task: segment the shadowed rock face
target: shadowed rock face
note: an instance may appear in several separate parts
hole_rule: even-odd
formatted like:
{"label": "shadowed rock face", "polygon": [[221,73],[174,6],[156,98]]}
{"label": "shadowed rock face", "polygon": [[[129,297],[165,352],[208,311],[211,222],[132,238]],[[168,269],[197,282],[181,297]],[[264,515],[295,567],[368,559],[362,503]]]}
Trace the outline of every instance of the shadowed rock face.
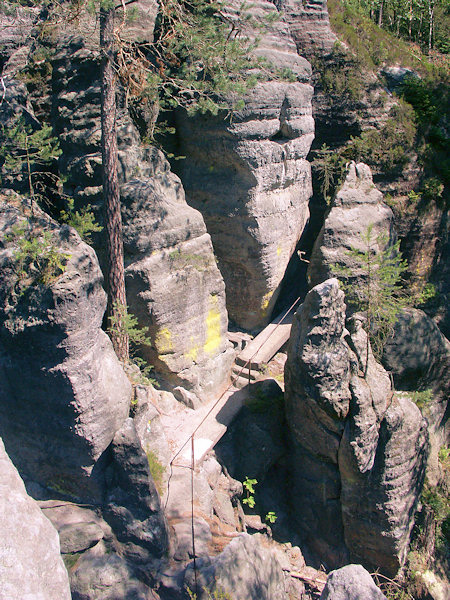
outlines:
{"label": "shadowed rock face", "polygon": [[[394,575],[404,561],[416,507],[423,481],[428,446],[425,420],[417,407],[407,398],[397,399],[392,393],[388,374],[375,360],[370,349],[367,357],[367,338],[360,321],[354,318],[346,323],[344,297],[336,279],[330,279],[312,289],[296,315],[292,329],[285,372],[287,421],[292,435],[292,499],[293,517],[300,531],[307,534],[309,541],[329,567],[335,568],[349,559]],[[366,377],[362,366],[368,364]]]}
{"label": "shadowed rock face", "polygon": [[[353,248],[363,251],[367,250],[361,236],[365,234],[369,225],[372,225],[372,248],[377,251],[382,251],[395,242],[396,238],[394,227],[393,214],[390,208],[383,203],[383,196],[374,186],[370,168],[363,163],[357,163],[351,162],[344,183],[337,194],[332,207],[315,242],[308,270],[308,279],[311,287],[316,285],[333,276],[332,269],[334,264],[351,269],[353,285],[361,285],[363,276],[360,268],[358,269],[354,259],[348,255],[348,251]],[[380,234],[385,236],[385,240],[376,240]]]}
{"label": "shadowed rock face", "polygon": [[36,600],[70,600],[71,596],[68,575],[61,558],[58,534],[48,519],[44,516],[36,502],[27,495],[24,485],[18,473],[5,451],[3,443],[0,437],[0,528],[2,533],[0,541],[0,565],[1,597],[6,599],[21,598],[32,598]]}
{"label": "shadowed rock face", "polygon": [[[269,59],[276,68],[289,67],[298,80],[292,83],[272,80],[259,84],[245,95],[245,108],[233,114],[232,122],[223,115],[216,117],[178,115],[180,150],[186,157],[179,169],[188,202],[203,213],[227,289],[227,307],[231,318],[247,330],[262,327],[269,319],[287,265],[308,219],[309,214],[307,205],[311,192],[310,166],[306,159],[314,134],[314,124],[311,114],[312,89],[309,83],[310,65],[298,55],[285,23],[281,19],[274,27],[263,34],[257,53]],[[257,17],[274,10],[273,4],[262,0],[252,4],[252,10]]]}
{"label": "shadowed rock face", "polygon": [[0,253],[1,270],[4,275],[0,289],[0,429],[9,453],[20,470],[39,483],[76,496],[97,496],[101,491],[93,468],[128,414],[131,388],[107,336],[100,328],[106,305],[106,295],[102,287],[102,275],[93,249],[83,242],[74,229],[67,226],[60,227],[36,209],[40,226],[52,233],[54,248],[69,257],[64,272],[46,285],[29,280],[29,287],[20,295],[15,295],[14,288],[16,280],[14,255],[18,247],[13,241],[5,242],[13,227],[24,220],[18,208],[10,203],[0,203],[0,234],[4,244]]}

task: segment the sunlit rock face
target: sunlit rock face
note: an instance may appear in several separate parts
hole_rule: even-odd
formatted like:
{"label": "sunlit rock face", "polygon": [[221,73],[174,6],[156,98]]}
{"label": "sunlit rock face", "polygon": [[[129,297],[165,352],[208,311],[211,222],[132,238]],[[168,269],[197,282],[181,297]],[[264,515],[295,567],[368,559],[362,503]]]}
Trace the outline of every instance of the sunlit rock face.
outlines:
{"label": "sunlit rock face", "polygon": [[[246,94],[244,108],[234,113],[231,119],[222,114],[216,117],[200,115],[189,117],[183,112],[178,115],[180,151],[186,158],[181,162],[180,171],[188,202],[203,214],[225,282],[229,315],[234,322],[247,329],[261,328],[270,318],[286,267],[308,220],[308,201],[311,195],[311,179],[310,166],[306,159],[314,136],[311,102],[313,90],[308,82],[311,72],[309,63],[297,54],[295,45],[281,11],[279,20],[262,34],[260,44],[256,52],[274,65],[275,70],[289,69],[290,82],[269,73],[267,81],[260,83]],[[251,11],[259,19],[275,9],[272,3],[262,0],[252,4]]]}
{"label": "sunlit rock face", "polygon": [[329,279],[311,290],[295,316],[290,339],[285,373],[287,421],[291,432],[291,498],[293,522],[329,568],[335,568],[351,560],[371,568],[377,567],[390,576],[394,575],[404,562],[417,504],[423,482],[428,447],[426,422],[417,406],[406,397],[398,398],[392,393],[389,375],[374,358],[361,321],[357,316],[346,321],[344,296],[336,279]]}
{"label": "sunlit rock face", "polygon": [[182,183],[171,171],[161,152],[154,150],[147,155],[147,164],[152,166],[154,172],[146,178],[132,180],[122,186],[127,294],[130,309],[138,318],[140,323],[148,327],[152,344],[142,349],[150,363],[175,385],[180,385],[204,397],[219,393],[227,381],[229,369],[234,356],[226,335],[228,324],[223,279],[217,267],[210,238],[200,213],[186,204]]}
{"label": "sunlit rock face", "polygon": [[[228,382],[232,353],[226,335],[228,324],[224,283],[216,263],[210,237],[201,214],[186,203],[183,187],[178,177],[171,172],[169,164],[160,151],[142,144],[138,131],[129,117],[122,112],[118,124],[119,162],[127,295],[128,308],[138,317],[140,327],[148,327],[151,344],[142,349],[145,357],[165,379],[175,386],[183,386],[204,398],[219,393]],[[89,202],[98,207],[97,214],[102,219],[100,123],[98,72],[98,57],[80,36],[62,43],[55,60],[54,85],[58,100],[55,107],[55,122],[65,149],[63,164],[75,197],[80,204]],[[104,240],[100,234],[94,242],[102,264],[104,263]]]}

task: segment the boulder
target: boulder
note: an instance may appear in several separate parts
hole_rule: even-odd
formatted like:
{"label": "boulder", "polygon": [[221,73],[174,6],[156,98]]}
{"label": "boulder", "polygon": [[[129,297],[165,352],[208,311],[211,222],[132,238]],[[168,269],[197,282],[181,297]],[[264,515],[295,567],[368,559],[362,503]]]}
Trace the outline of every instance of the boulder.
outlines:
{"label": "boulder", "polygon": [[369,573],[360,564],[350,564],[337,570],[331,572],[328,576],[325,587],[320,597],[320,600],[386,600],[386,596],[381,591],[375,584]]}
{"label": "boulder", "polygon": [[383,349],[382,361],[385,368],[393,373],[394,381],[398,388],[415,390],[420,386],[435,385],[448,394],[450,390],[450,344],[434,322],[422,310],[411,308],[406,308],[400,313],[392,333]]}
{"label": "boulder", "polygon": [[[189,204],[201,211],[212,240],[227,290],[227,306],[231,319],[245,329],[262,328],[270,318],[286,268],[308,219],[308,201],[311,194],[311,179],[310,166],[306,159],[314,134],[314,123],[311,111],[312,87],[307,83],[311,73],[309,63],[299,56],[286,24],[280,19],[262,33],[257,53],[268,59],[275,69],[289,68],[295,81],[289,82],[274,78],[260,83],[246,94],[244,109],[234,112],[231,120],[224,118],[226,114],[190,116],[181,110],[177,115],[180,151],[186,157],[180,166],[180,174]],[[259,0],[251,5],[250,11],[257,20],[275,9],[272,2]],[[241,3],[233,0],[226,5],[233,8]]]}
{"label": "boulder", "polygon": [[372,226],[371,248],[376,252],[380,252],[393,245],[396,240],[393,214],[390,208],[382,202],[383,196],[374,186],[370,168],[363,163],[350,162],[345,182],[337,193],[330,211],[327,216],[314,245],[308,270],[308,281],[312,287],[334,276],[334,265],[349,269],[351,274],[349,280],[352,285],[359,286],[365,281],[364,274],[349,252],[352,248],[365,252],[367,248],[362,238],[367,232],[369,225]]}
{"label": "boulder", "polygon": [[157,490],[149,469],[148,459],[141,445],[132,419],[130,417],[115,435],[111,446],[112,462],[108,469],[108,489],[106,503],[103,512],[104,517],[112,527],[119,541],[123,544],[125,555],[137,564],[150,562],[153,558],[160,558],[168,551],[168,537],[167,526]]}
{"label": "boulder", "polygon": [[226,336],[228,321],[225,305],[225,290],[223,280],[215,262],[212,245],[201,214],[186,204],[183,189],[178,178],[170,172],[168,163],[159,151],[148,152],[148,164],[153,166],[153,174],[146,179],[132,180],[122,186],[121,193],[123,209],[127,294],[130,309],[143,326],[148,326],[153,346],[142,349],[146,359],[176,386],[180,386],[205,397],[218,393],[225,385],[234,355]]}
{"label": "boulder", "polygon": [[[99,460],[128,414],[131,392],[130,384],[101,325],[106,306],[106,295],[102,287],[102,276],[94,250],[83,242],[75,230],[67,226],[60,227],[35,207],[34,221],[20,203],[20,199],[0,202],[0,234],[3,244],[0,253],[0,261],[3,277],[0,291],[0,430],[10,455],[19,469],[31,479],[57,492],[83,498],[99,498],[102,493],[102,464]],[[37,229],[50,237],[51,250],[65,265],[43,283],[37,262],[32,263],[20,281],[18,277],[18,247],[21,238],[14,235],[14,228],[26,222],[26,215]],[[43,244],[39,254],[46,256]]]}
{"label": "boulder", "polygon": [[423,482],[428,449],[426,422],[417,407],[407,399],[393,397],[389,376],[374,358],[360,319],[356,316],[346,322],[344,296],[336,279],[330,279],[312,289],[296,314],[292,328],[285,371],[287,421],[292,439],[291,455],[288,459],[291,485],[291,512],[299,534],[305,535],[326,566],[336,568],[351,559],[371,568],[379,568],[390,576],[394,576],[404,561],[417,505]]}
{"label": "boulder", "polygon": [[44,515],[35,501],[27,495],[24,485],[16,469],[6,453],[2,440],[0,438],[0,529],[2,533],[0,540],[0,578],[1,584],[0,597],[5,600],[16,598],[39,600],[70,600],[71,596],[68,575],[60,555],[59,539],[56,530]]}
{"label": "boulder", "polygon": [[70,573],[72,596],[72,600],[116,600],[120,599],[141,600],[156,600],[160,598],[148,586],[137,578],[135,570],[123,557],[115,553],[98,553],[95,548],[86,552],[78,558]]}
{"label": "boulder", "polygon": [[193,569],[189,565],[185,577],[185,587],[196,593],[199,600],[206,600],[208,596],[208,591],[212,593],[223,591],[232,598],[244,598],[248,600],[285,600],[284,578],[282,569],[278,561],[276,554],[264,541],[265,536],[242,534],[236,538],[216,557],[197,560],[197,589],[195,583]]}

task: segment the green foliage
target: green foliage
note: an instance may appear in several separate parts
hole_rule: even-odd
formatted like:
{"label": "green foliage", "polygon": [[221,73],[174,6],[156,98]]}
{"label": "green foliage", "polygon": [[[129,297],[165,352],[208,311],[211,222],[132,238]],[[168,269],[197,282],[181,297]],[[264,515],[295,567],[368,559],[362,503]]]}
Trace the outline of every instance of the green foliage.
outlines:
{"label": "green foliage", "polygon": [[160,462],[156,454],[152,450],[147,450],[146,453],[148,461],[149,469],[153,479],[159,495],[161,496],[163,492],[163,486],[162,488],[164,474],[166,469]]}
{"label": "green foliage", "polygon": [[329,148],[324,143],[320,150],[314,151],[314,158],[312,162],[312,166],[320,182],[320,190],[326,203],[330,205],[336,187],[342,182],[345,169],[346,160],[339,151],[334,151]]}
{"label": "green foliage", "polygon": [[75,228],[82,239],[88,243],[92,242],[91,233],[100,232],[103,228],[95,222],[95,217],[92,211],[91,204],[84,207],[79,211],[74,211],[74,200],[69,197],[67,211],[65,210],[61,211],[60,217],[63,222]]}
{"label": "green foliage", "polygon": [[137,319],[133,314],[128,311],[128,308],[116,302],[113,306],[113,313],[109,318],[109,324],[108,331],[113,335],[124,335],[128,336],[130,347],[130,362],[134,365],[139,368],[140,373],[138,379],[132,383],[140,383],[146,385],[150,385],[158,386],[157,381],[150,376],[154,368],[138,355],[139,349],[143,346],[152,346],[152,341],[149,335],[149,327],[140,327]]}
{"label": "green foliage", "polygon": [[[214,589],[202,588],[207,595],[207,600],[232,600],[231,596],[220,587],[215,586]],[[193,592],[187,587],[187,591],[190,600],[197,600],[197,594]]]}
{"label": "green foliage", "polygon": [[21,294],[32,285],[40,284],[48,285],[65,271],[65,267],[70,255],[59,251],[53,240],[53,235],[51,231],[42,229],[31,220],[27,220],[13,227],[11,232],[7,237],[7,241],[16,245],[18,249],[14,252],[15,268],[18,279],[18,284]]}
{"label": "green foliage", "polygon": [[413,400],[416,405],[422,410],[426,407],[432,402],[433,398],[433,393],[432,389],[428,388],[427,389],[419,390],[414,391],[413,396]]}
{"label": "green foliage", "polygon": [[421,500],[423,504],[427,506],[432,513],[434,521],[436,534],[436,548],[439,553],[448,558],[450,554],[450,498],[444,485],[433,487],[426,482],[422,491]]}
{"label": "green foliage", "polygon": [[14,124],[8,127],[2,126],[0,133],[0,183],[10,182],[19,178],[26,181],[28,192],[32,200],[37,196],[35,188],[36,178],[44,173],[51,175],[51,166],[61,154],[57,138],[52,135],[52,130],[50,126],[44,125],[39,129],[35,130],[21,118]]}
{"label": "green foliage", "polygon": [[[252,57],[252,52],[258,45],[258,38],[248,36],[245,32],[250,25],[253,29],[265,28],[278,16],[275,10],[260,19],[251,18],[245,3],[231,11],[225,10],[224,5],[216,0],[161,0],[158,5],[153,42],[146,46],[127,43],[122,39],[118,60],[118,72],[135,106],[143,102],[158,105],[161,110],[171,110],[177,106],[184,106],[191,112],[218,114],[222,110],[240,110],[243,106],[242,95],[255,84],[268,67],[266,62]],[[278,76],[292,78],[292,73],[283,73]],[[150,137],[155,133],[151,130]]]}
{"label": "green foliage", "polygon": [[362,161],[370,165],[375,166],[388,174],[401,169],[407,164],[415,148],[417,128],[415,122],[414,112],[410,106],[404,102],[392,108],[390,116],[382,128],[363,131],[360,136],[352,139],[342,152],[346,157],[356,161]]}
{"label": "green foliage", "polygon": [[246,497],[241,501],[245,504],[252,510],[255,506],[255,500],[254,496],[255,490],[255,485],[258,483],[256,479],[250,479],[247,475],[243,485],[246,493]]}
{"label": "green foliage", "polygon": [[81,555],[80,553],[63,553],[62,556],[63,561],[68,572],[70,572],[76,565]]}
{"label": "green foliage", "polygon": [[277,515],[273,511],[269,511],[266,515],[265,520],[271,524],[274,524],[277,519]]}
{"label": "green foliage", "polygon": [[[359,311],[363,311],[367,319],[367,328],[374,355],[379,358],[381,356],[384,344],[396,321],[400,311],[407,303],[403,290],[401,277],[407,266],[406,261],[402,260],[398,242],[392,246],[388,246],[386,236],[380,235],[375,238],[372,233],[374,224],[370,224],[365,233],[361,234],[361,238],[364,249],[352,248],[346,253],[355,265],[353,272],[350,268],[340,265],[333,265],[333,271],[340,280],[348,302]],[[355,272],[360,272],[362,279],[362,284],[354,285]]]}

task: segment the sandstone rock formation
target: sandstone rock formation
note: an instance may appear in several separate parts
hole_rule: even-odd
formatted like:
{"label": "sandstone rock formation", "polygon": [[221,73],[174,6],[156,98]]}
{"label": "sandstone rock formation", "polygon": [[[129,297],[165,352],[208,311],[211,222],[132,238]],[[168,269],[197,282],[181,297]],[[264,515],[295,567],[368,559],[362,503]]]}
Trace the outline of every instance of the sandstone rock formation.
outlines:
{"label": "sandstone rock formation", "polygon": [[[406,398],[396,398],[392,393],[388,373],[374,360],[369,345],[369,357],[366,356],[367,338],[359,320],[355,318],[348,322],[346,330],[344,296],[336,279],[330,279],[312,289],[297,312],[292,329],[285,372],[287,421],[292,434],[292,510],[299,532],[306,532],[309,541],[331,567],[336,567],[350,560],[372,567],[377,567],[388,574],[395,574],[405,558],[415,510],[423,481],[427,450],[426,422],[417,407]],[[364,378],[366,359],[369,364]]]}
{"label": "sandstone rock formation", "polygon": [[386,600],[385,596],[375,584],[371,576],[361,565],[355,564],[351,564],[331,572],[328,576],[326,585],[319,600]]}
{"label": "sandstone rock formation", "polygon": [[[311,115],[312,89],[308,83],[311,67],[297,53],[286,24],[280,19],[262,35],[257,52],[266,58],[277,68],[290,68],[295,77],[296,82],[287,82],[269,74],[269,81],[259,84],[245,95],[245,108],[234,113],[231,121],[221,114],[216,117],[202,116],[191,118],[180,112],[178,116],[180,151],[186,158],[179,167],[189,204],[200,210],[205,219],[226,285],[228,310],[231,318],[242,327],[249,329],[262,327],[271,315],[286,267],[308,219],[308,200],[311,194],[310,166],[306,159],[314,134],[314,122]],[[273,4],[264,0],[252,4],[251,12],[258,18],[274,10]]]}
{"label": "sandstone rock formation", "polygon": [[132,558],[135,564],[144,564],[150,562],[154,557],[159,558],[168,551],[168,538],[167,527],[157,491],[152,477],[150,473],[148,460],[138,438],[133,421],[130,417],[115,435],[111,447],[112,463],[108,468],[108,491],[106,500],[107,504],[103,512],[118,538],[123,545],[125,555]]}
{"label": "sandstone rock formation", "polygon": [[142,325],[149,326],[153,346],[143,350],[149,362],[173,382],[205,396],[218,393],[224,385],[234,356],[226,337],[228,322],[225,301],[224,283],[216,264],[210,237],[206,230],[201,214],[186,204],[183,189],[177,177],[170,172],[168,163],[158,150],[148,151],[147,165],[154,170],[146,178],[134,179],[123,185],[121,191],[123,206],[127,294],[130,308]]}
{"label": "sandstone rock formation", "polygon": [[425,385],[435,382],[435,386],[448,394],[450,390],[450,344],[434,322],[422,310],[411,308],[405,308],[400,315],[392,333],[384,347],[382,360],[385,367],[393,373],[396,385],[402,389],[416,389],[420,384]]}
{"label": "sandstone rock formation", "polygon": [[298,52],[309,59],[314,56],[330,53],[337,39],[334,33],[331,31],[327,7],[327,0],[308,0],[300,3],[293,0],[282,0],[276,3],[283,11],[287,23],[293,39],[296,44]]}
{"label": "sandstone rock formation", "polygon": [[[123,116],[119,124],[119,177],[122,184],[121,190],[127,293],[130,310],[137,316],[141,326],[149,327],[152,345],[144,349],[146,359],[175,386],[182,386],[202,395],[217,394],[227,381],[232,355],[226,336],[228,321],[223,280],[216,264],[211,241],[200,213],[186,204],[183,188],[178,177],[171,173],[169,165],[160,151],[150,147],[142,147],[138,132],[128,117]],[[87,48],[83,39],[79,37],[63,43],[54,61],[55,123],[64,151],[63,169],[67,172],[77,201],[101,204],[99,181],[101,160],[99,146],[99,94],[97,54]],[[96,245],[102,257],[102,245],[99,239]]]}
{"label": "sandstone rock formation", "polygon": [[18,473],[5,451],[3,443],[0,437],[0,528],[1,532],[0,543],[0,598],[7,600],[15,598],[29,598],[35,600],[71,600],[68,575],[60,555],[58,534],[48,519],[44,516],[37,503],[27,495],[24,485]]}
{"label": "sandstone rock formation", "polygon": [[[344,183],[338,192],[314,245],[308,270],[308,277],[311,287],[333,276],[332,266],[336,264],[351,269],[351,283],[357,286],[361,284],[362,278],[361,270],[356,268],[355,260],[348,255],[348,251],[353,248],[363,251],[367,250],[361,236],[365,234],[369,225],[372,225],[372,248],[381,252],[396,241],[392,210],[382,202],[383,196],[374,186],[370,168],[363,163],[357,163],[351,162]],[[379,238],[380,234],[386,238]]]}
{"label": "sandstone rock formation", "polygon": [[[242,534],[228,545],[221,554],[212,559],[202,559],[198,561],[199,572],[197,590],[199,600],[206,600],[208,596],[208,591],[221,590],[234,598],[245,598],[249,600],[285,600],[284,577],[281,567],[274,553],[264,546],[263,542],[264,538],[258,535],[253,536]],[[186,573],[185,586],[195,591],[195,583],[191,567]]]}
{"label": "sandstone rock formation", "polygon": [[47,284],[41,283],[36,259],[25,268],[25,275],[21,275],[18,255],[20,239],[14,236],[14,228],[25,222],[20,202],[13,197],[0,203],[0,233],[3,245],[0,254],[0,261],[3,278],[0,290],[0,342],[1,348],[0,429],[9,453],[20,470],[34,480],[59,492],[85,497],[96,496],[101,492],[101,468],[97,462],[128,415],[131,387],[112,348],[109,338],[100,328],[106,305],[106,295],[102,288],[102,276],[94,251],[82,241],[74,229],[67,226],[59,227],[35,207],[36,240],[42,231],[47,231],[51,241],[41,247],[40,255],[49,247],[66,262],[62,272],[51,277]]}

